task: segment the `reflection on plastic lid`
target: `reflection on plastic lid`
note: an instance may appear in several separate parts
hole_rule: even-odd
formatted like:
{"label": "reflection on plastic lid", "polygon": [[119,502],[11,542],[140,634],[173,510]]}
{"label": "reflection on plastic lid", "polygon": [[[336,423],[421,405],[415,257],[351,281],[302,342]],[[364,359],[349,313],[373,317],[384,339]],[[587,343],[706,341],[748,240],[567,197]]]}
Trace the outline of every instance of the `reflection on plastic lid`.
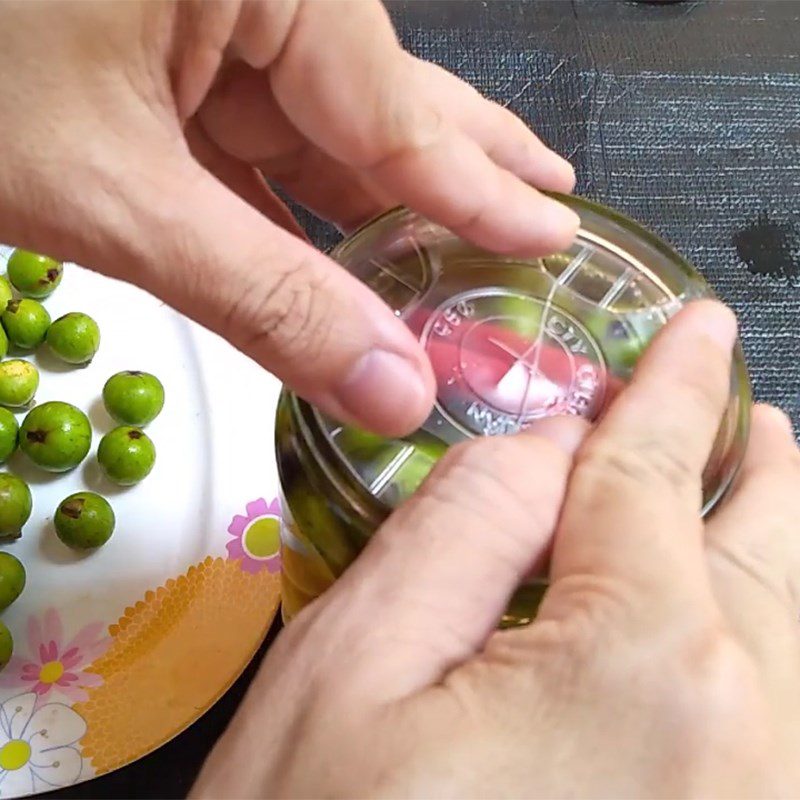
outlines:
{"label": "reflection on plastic lid", "polygon": [[[395,210],[367,226],[336,248],[332,255],[387,302],[417,336],[430,357],[437,383],[437,403],[423,427],[406,440],[388,441],[318,418],[344,465],[372,495],[392,507],[413,491],[448,446],[470,437],[514,433],[545,416],[572,414],[594,421],[629,378],[634,365],[655,334],[686,301],[712,293],[700,276],[661,240],[613,211],[575,198],[561,198],[581,215],[582,226],[571,248],[544,258],[515,258],[488,253],[406,210]],[[747,375],[742,364],[734,373],[731,407],[722,428],[713,460],[732,470],[728,453],[747,431],[739,400],[748,396]],[[711,475],[708,496],[713,500],[730,480],[730,474]]]}

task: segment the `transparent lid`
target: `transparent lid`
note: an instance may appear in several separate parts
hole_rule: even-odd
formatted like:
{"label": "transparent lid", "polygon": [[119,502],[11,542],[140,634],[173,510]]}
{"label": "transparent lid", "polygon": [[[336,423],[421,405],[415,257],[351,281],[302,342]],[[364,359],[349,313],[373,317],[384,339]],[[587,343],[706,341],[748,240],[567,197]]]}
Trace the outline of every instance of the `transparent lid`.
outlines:
{"label": "transparent lid", "polygon": [[[581,216],[581,229],[569,250],[540,259],[520,259],[494,255],[468,244],[441,227],[401,209],[388,213],[346,240],[333,253],[334,258],[381,296],[418,337],[431,359],[438,387],[434,410],[420,430],[401,440],[389,440],[338,424],[317,414],[319,423],[345,468],[372,497],[392,508],[414,491],[449,445],[474,436],[514,433],[545,416],[571,414],[595,420],[629,377],[635,363],[657,330],[688,300],[712,293],[696,272],[660,240],[632,222],[603,207],[575,198],[561,198]],[[735,373],[731,405],[710,470],[720,472],[740,426],[739,396],[748,394],[743,368]],[[713,501],[730,478],[710,475],[707,497]]]}

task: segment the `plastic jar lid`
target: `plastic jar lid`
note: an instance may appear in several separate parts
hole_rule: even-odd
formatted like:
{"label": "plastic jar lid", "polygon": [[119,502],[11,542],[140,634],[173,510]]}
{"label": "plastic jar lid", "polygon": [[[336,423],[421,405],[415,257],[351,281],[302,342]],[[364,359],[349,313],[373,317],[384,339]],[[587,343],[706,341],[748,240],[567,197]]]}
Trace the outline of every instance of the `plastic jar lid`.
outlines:
{"label": "plastic jar lid", "polygon": [[[389,509],[413,492],[448,446],[474,436],[515,433],[546,415],[574,414],[594,421],[629,377],[638,358],[657,331],[689,300],[714,294],[694,269],[659,238],[613,211],[580,198],[558,196],[582,218],[579,233],[569,250],[540,259],[520,259],[494,255],[468,244],[441,227],[401,208],[385,214],[342,242],[331,255],[382,297],[419,337],[431,360],[437,380],[437,398],[432,414],[418,432],[402,440],[389,440],[336,424],[314,411],[314,418],[340,465],[368,496]],[[717,502],[735,475],[746,444],[750,403],[749,381],[740,348],[736,350],[730,400],[705,477],[704,512]]]}

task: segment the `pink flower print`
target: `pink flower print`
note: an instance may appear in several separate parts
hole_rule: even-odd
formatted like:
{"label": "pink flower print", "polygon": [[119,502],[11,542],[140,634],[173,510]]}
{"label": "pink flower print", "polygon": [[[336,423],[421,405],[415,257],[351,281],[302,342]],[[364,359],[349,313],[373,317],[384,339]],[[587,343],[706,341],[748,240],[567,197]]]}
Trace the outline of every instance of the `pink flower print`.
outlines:
{"label": "pink flower print", "polygon": [[101,622],[94,622],[83,627],[72,639],[65,641],[62,622],[58,610],[51,608],[46,610],[41,619],[31,615],[28,621],[27,634],[27,653],[14,655],[0,676],[0,687],[22,688],[33,692],[40,698],[53,698],[59,696],[70,704],[88,699],[86,688],[101,685],[101,676],[84,670],[104,652],[110,641],[104,634],[105,625]]}
{"label": "pink flower print", "polygon": [[280,570],[280,532],[281,512],[279,499],[273,499],[269,504],[262,498],[246,504],[247,516],[235,515],[227,530],[234,538],[227,543],[226,547],[230,560],[240,560],[242,569],[253,574],[265,569],[274,574]]}

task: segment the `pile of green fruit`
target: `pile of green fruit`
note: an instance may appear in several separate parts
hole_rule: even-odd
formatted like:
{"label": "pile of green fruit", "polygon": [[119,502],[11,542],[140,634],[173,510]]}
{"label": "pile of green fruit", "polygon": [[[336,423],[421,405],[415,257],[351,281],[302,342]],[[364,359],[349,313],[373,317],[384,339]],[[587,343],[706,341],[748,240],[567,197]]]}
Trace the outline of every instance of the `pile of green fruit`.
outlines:
{"label": "pile of green fruit", "polygon": [[[17,249],[8,260],[8,276],[0,278],[0,359],[7,357],[9,346],[30,351],[44,344],[59,360],[78,367],[90,364],[101,343],[98,323],[82,312],[71,312],[54,321],[40,301],[50,296],[62,281],[63,264],[48,257]],[[54,401],[32,406],[20,425],[10,409],[22,410],[32,405],[41,380],[36,366],[30,361],[16,358],[0,361],[0,464],[4,463],[18,450],[38,468],[56,474],[74,469],[89,455],[93,430],[86,414],[70,403]],[[103,436],[96,451],[99,467],[110,481],[121,486],[132,486],[145,478],[154,466],[156,455],[154,443],[142,429],[159,415],[164,405],[164,389],[157,377],[145,372],[125,371],[108,378],[101,393],[107,413],[120,425]],[[108,500],[93,492],[83,491],[68,496],[58,505],[53,517],[56,535],[65,545],[77,550],[91,550],[106,544],[115,529],[115,514]],[[0,472],[0,545],[19,539],[34,507],[31,490],[24,480],[10,472]],[[0,550],[0,612],[10,606],[22,593],[26,580],[25,566],[13,555]],[[0,670],[8,663],[13,651],[13,639],[7,627],[0,621]]]}

